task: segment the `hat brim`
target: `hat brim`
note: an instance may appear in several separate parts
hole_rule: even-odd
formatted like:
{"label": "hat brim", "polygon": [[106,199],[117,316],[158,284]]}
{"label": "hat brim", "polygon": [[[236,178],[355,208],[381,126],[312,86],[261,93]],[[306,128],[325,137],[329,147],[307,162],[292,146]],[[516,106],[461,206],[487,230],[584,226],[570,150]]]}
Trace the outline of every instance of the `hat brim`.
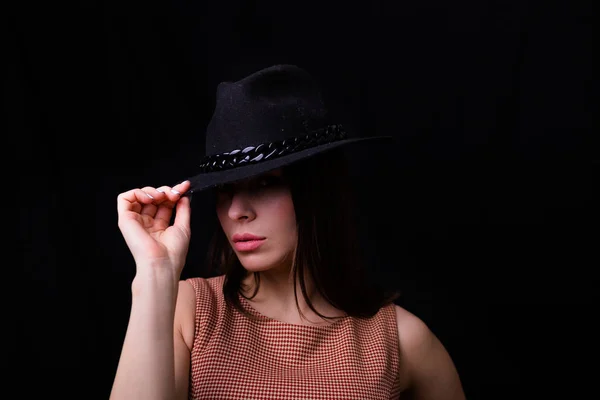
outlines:
{"label": "hat brim", "polygon": [[225,170],[198,174],[187,178],[191,182],[190,189],[183,195],[189,195],[195,193],[201,192],[218,185],[233,182],[262,174],[275,169],[301,161],[322,153],[344,146],[354,146],[359,144],[372,145],[384,144],[393,141],[393,136],[378,136],[372,137],[350,138],[310,148],[274,159]]}

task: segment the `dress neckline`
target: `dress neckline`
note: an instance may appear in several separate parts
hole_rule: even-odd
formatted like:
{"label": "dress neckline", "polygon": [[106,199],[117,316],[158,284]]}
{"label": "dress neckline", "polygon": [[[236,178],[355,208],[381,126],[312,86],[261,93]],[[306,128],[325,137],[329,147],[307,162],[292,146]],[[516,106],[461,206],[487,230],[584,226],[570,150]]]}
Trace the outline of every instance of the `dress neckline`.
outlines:
{"label": "dress neckline", "polygon": [[287,327],[296,329],[317,330],[330,330],[347,321],[349,321],[352,317],[348,315],[343,316],[333,319],[331,323],[321,325],[301,324],[290,323],[271,317],[265,315],[254,308],[250,302],[238,292],[238,297],[243,308],[251,314],[264,322],[278,325],[279,326]]}

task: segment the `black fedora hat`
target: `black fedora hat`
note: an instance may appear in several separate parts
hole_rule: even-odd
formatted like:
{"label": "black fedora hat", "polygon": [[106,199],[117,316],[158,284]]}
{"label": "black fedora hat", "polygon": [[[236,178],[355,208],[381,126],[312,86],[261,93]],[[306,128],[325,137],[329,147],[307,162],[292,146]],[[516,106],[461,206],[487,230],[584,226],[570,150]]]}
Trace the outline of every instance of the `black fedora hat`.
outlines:
{"label": "black fedora hat", "polygon": [[197,172],[187,178],[192,183],[186,194],[190,194],[223,184],[258,175],[308,158],[339,147],[354,144],[388,143],[392,140],[392,136],[358,137],[349,137],[343,126],[331,120],[323,99],[319,84],[307,71],[297,66],[282,64],[262,69],[234,82],[221,82],[217,88],[215,109],[207,127],[205,153]]}

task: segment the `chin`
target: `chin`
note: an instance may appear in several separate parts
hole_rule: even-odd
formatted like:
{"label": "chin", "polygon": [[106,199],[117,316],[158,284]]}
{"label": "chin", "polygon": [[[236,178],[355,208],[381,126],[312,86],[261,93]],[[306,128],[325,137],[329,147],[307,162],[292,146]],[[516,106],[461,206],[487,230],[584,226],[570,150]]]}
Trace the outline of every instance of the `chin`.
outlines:
{"label": "chin", "polygon": [[251,266],[247,266],[243,264],[242,264],[245,270],[249,273],[257,273],[264,272],[272,270],[273,270],[277,267],[265,266],[257,266],[259,267]]}
{"label": "chin", "polygon": [[247,271],[251,273],[271,271],[279,270],[283,269],[285,270],[289,270],[291,266],[291,263],[286,263],[285,261],[287,257],[280,257],[276,259],[269,257],[262,256],[258,254],[243,254],[242,256],[238,255],[238,258],[241,264]]}

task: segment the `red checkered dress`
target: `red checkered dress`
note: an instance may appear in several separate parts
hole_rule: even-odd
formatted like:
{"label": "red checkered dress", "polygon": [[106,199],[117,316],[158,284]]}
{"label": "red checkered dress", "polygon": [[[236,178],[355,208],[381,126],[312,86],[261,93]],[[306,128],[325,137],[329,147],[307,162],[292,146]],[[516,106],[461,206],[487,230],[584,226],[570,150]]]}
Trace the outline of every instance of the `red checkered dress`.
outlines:
{"label": "red checkered dress", "polygon": [[399,399],[399,344],[394,306],[390,305],[382,308],[374,317],[364,320],[351,317],[345,317],[327,326],[295,325],[278,321],[260,314],[240,295],[242,305],[253,314],[259,317],[258,322],[250,319],[231,306],[227,306],[222,290],[224,276],[208,278],[188,278],[196,293],[196,304],[195,337],[192,352],[189,399],[281,400],[296,399],[342,399],[346,400]]}

